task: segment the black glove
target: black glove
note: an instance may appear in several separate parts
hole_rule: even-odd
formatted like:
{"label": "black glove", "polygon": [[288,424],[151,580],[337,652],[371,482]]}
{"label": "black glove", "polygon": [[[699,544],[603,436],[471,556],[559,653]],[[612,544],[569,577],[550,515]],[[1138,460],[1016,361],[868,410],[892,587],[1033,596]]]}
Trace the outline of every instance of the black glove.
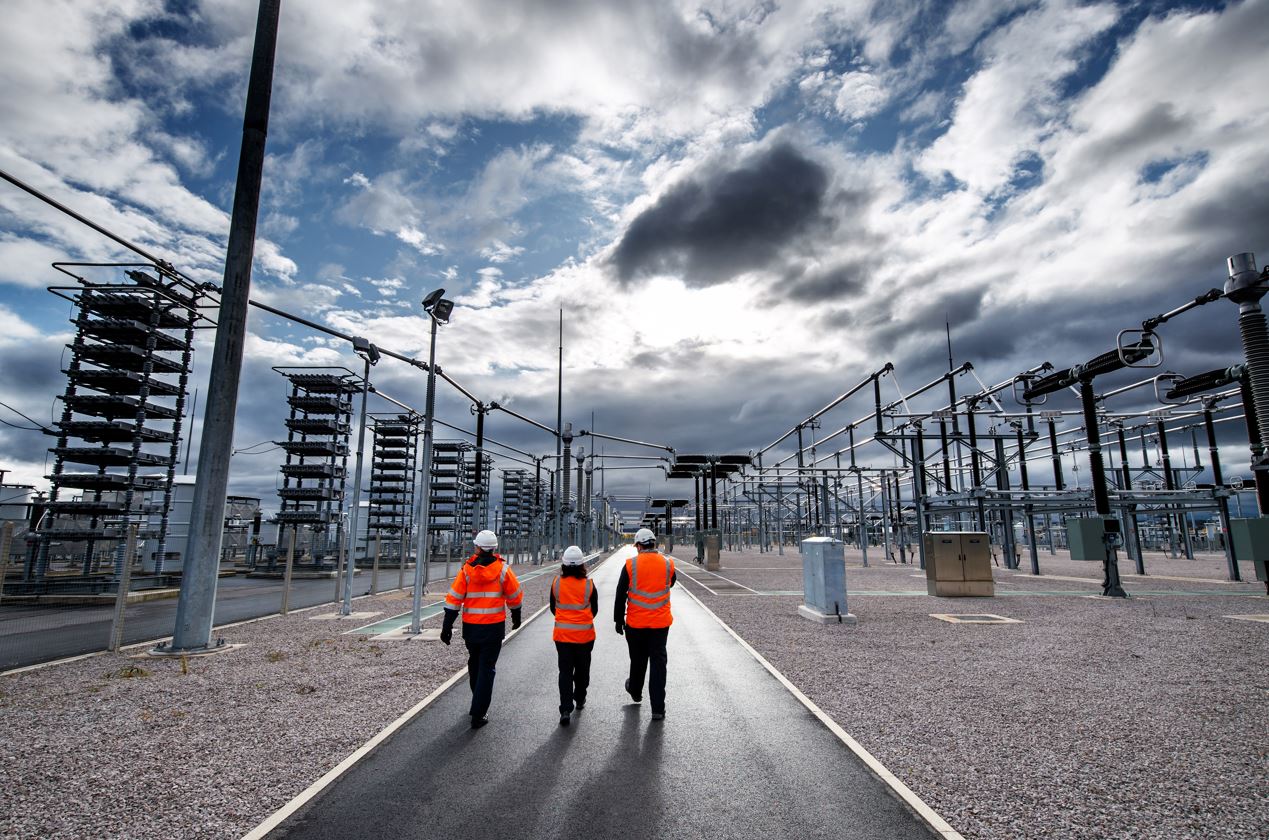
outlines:
{"label": "black glove", "polygon": [[514,609],[511,611],[512,631],[519,629],[522,623],[522,612],[518,609]]}
{"label": "black glove", "polygon": [[618,635],[624,635],[624,623],[621,621],[617,621],[615,624],[615,630]]}
{"label": "black glove", "polygon": [[441,630],[440,637],[441,641],[448,646],[451,642],[452,636],[452,627],[445,627]]}

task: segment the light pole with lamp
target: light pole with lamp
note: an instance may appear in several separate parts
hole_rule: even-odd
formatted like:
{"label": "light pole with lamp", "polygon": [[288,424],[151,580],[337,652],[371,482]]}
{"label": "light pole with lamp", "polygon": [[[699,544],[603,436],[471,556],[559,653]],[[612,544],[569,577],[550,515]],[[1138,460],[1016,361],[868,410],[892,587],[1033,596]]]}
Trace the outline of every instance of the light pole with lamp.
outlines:
{"label": "light pole with lamp", "polygon": [[423,438],[423,463],[422,467],[423,487],[419,497],[416,537],[416,563],[410,632],[414,636],[420,633],[420,627],[423,590],[427,582],[427,567],[430,550],[430,494],[432,459],[433,420],[435,401],[435,386],[436,370],[435,361],[437,329],[440,324],[448,323],[454,302],[443,298],[445,289],[437,289],[429,294],[421,303],[428,314],[431,324]]}
{"label": "light pole with lamp", "polygon": [[354,483],[349,528],[345,539],[347,546],[345,553],[345,583],[340,611],[341,615],[348,616],[351,612],[352,589],[355,572],[355,550],[357,545],[359,528],[361,487],[363,475],[363,456],[368,395],[371,389],[370,380],[370,368],[379,361],[380,355],[374,344],[362,337],[353,337],[353,351],[364,359],[363,383],[354,473]]}

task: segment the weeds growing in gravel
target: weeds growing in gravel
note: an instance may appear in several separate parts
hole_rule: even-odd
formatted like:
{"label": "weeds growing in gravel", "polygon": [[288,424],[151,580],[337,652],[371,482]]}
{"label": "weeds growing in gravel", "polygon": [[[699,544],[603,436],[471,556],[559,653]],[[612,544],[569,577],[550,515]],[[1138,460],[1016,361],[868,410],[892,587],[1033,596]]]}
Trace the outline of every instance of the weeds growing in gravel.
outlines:
{"label": "weeds growing in gravel", "polygon": [[286,654],[280,651],[273,651],[266,654],[266,660],[272,663],[280,662],[286,659]]}
{"label": "weeds growing in gravel", "polygon": [[128,679],[132,678],[147,677],[151,674],[149,671],[137,665],[126,665],[116,671],[106,674],[107,678],[115,678],[115,677]]}

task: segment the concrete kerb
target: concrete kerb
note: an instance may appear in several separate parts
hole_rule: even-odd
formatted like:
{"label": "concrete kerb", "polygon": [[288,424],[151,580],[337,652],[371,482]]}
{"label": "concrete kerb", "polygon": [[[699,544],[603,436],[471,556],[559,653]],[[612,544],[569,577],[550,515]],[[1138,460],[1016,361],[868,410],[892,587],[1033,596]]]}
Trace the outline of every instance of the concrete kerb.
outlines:
{"label": "concrete kerb", "polygon": [[939,836],[945,840],[966,840],[955,829],[873,756],[826,713],[811,700],[696,596],[689,590],[683,590],[690,597],[788,690],[879,778],[899,800],[905,804]]}

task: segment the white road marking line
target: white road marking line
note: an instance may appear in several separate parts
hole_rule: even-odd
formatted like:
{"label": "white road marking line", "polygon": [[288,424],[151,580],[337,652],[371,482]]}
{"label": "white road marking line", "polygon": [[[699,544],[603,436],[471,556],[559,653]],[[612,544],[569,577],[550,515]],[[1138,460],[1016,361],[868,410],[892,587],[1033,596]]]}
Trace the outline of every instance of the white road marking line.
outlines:
{"label": "white road marking line", "polygon": [[938,835],[946,840],[964,840],[963,836],[954,829],[937,813],[845,731],[826,713],[805,695],[778,670],[693,594],[688,590],[689,595],[746,650],[778,680],[873,772],[924,820]]}
{"label": "white road marking line", "polygon": [[[351,754],[293,799],[246,834],[240,840],[260,840],[341,776],[391,735],[411,720],[467,674],[465,666],[446,680],[442,685]],[[530,623],[549,610],[547,603],[522,623],[520,628],[511,631],[504,640],[504,644],[523,630]]]}
{"label": "white road marking line", "polygon": [[[467,674],[467,668],[463,667],[429,695],[390,724],[303,791],[241,838],[241,840],[261,840],[289,817],[314,798],[394,733],[415,717]],[[544,606],[507,635],[504,644],[520,632],[531,622],[547,610],[549,606]]]}

